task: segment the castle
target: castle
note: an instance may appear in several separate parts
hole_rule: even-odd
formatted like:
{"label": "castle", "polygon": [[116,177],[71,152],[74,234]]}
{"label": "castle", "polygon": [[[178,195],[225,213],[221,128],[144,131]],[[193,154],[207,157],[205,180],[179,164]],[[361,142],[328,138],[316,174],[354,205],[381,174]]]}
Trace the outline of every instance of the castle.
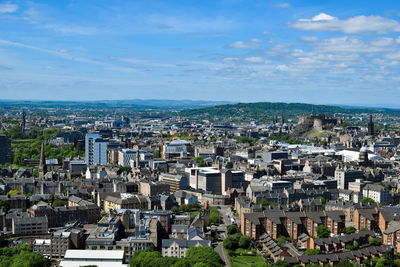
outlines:
{"label": "castle", "polygon": [[302,135],[311,130],[314,129],[319,130],[317,131],[331,130],[334,126],[342,124],[342,119],[333,117],[328,117],[324,115],[326,114],[310,114],[308,115],[304,115],[299,117],[298,123],[295,129],[294,130],[293,134],[298,136]]}

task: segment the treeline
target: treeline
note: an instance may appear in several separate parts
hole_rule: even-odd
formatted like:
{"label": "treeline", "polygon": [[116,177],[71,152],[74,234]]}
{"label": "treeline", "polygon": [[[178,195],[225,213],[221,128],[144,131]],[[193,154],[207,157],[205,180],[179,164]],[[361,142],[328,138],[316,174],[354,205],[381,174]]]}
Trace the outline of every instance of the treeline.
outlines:
{"label": "treeline", "polygon": [[[11,144],[14,151],[13,164],[20,166],[24,166],[24,159],[40,159],[41,143],[49,141],[53,137],[62,132],[61,130],[55,129],[44,129],[34,128],[25,133],[20,126],[15,126],[3,133],[11,139]],[[45,158],[56,158],[60,163],[64,157],[84,157],[85,149],[83,144],[79,143],[76,145],[69,145],[58,147],[49,143],[45,143]]]}
{"label": "treeline", "polygon": [[213,248],[209,247],[192,247],[187,250],[185,258],[167,257],[162,257],[161,252],[154,251],[147,249],[139,252],[135,254],[132,258],[130,262],[130,267],[145,267],[149,266],[156,267],[164,267],[168,266],[177,267],[222,267],[223,263],[219,255]]}
{"label": "treeline", "polygon": [[319,105],[296,103],[283,103],[261,102],[256,103],[242,103],[227,105],[221,105],[208,108],[185,110],[181,111],[181,116],[199,116],[204,118],[209,117],[209,118],[216,117],[223,118],[240,117],[247,116],[245,118],[263,121],[263,120],[270,119],[274,116],[279,116],[283,113],[286,118],[296,118],[300,115],[305,114],[309,114],[314,111],[316,113],[334,114],[335,113],[345,113],[350,114],[375,112],[394,113],[398,115],[400,112],[399,110],[386,109],[358,108],[346,108],[337,106]]}
{"label": "treeline", "polygon": [[22,267],[20,266],[29,267],[50,267],[51,265],[50,261],[44,257],[38,254],[33,253],[30,245],[26,244],[22,244],[14,248],[4,247],[0,249],[0,267]]}

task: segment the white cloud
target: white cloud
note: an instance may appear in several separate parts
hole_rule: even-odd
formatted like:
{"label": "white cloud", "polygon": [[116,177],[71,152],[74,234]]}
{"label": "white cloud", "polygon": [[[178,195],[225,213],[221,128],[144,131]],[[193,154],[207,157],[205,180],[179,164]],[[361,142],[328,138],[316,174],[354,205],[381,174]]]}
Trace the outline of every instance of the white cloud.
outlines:
{"label": "white cloud", "polygon": [[165,31],[175,33],[188,33],[205,32],[209,33],[211,31],[221,31],[223,32],[231,29],[233,23],[231,20],[221,17],[193,17],[186,14],[177,14],[173,15],[159,14],[151,14],[143,17],[143,21],[147,24],[152,26],[161,31]]}
{"label": "white cloud", "polygon": [[350,34],[371,33],[383,34],[391,32],[400,32],[400,23],[395,20],[389,19],[379,16],[357,16],[342,20],[324,13],[321,13],[311,19],[300,19],[293,23],[289,24],[290,27],[301,30],[312,31],[339,31]]}
{"label": "white cloud", "polygon": [[300,19],[300,21],[324,21],[337,20],[337,18],[329,15],[325,13],[321,13],[317,15],[312,18],[311,20],[307,19]]}
{"label": "white cloud", "polygon": [[245,58],[245,61],[253,63],[260,63],[264,62],[264,59],[260,57],[249,57]]}
{"label": "white cloud", "polygon": [[273,4],[273,7],[280,8],[289,8],[291,5],[288,3],[276,3],[278,4]]}
{"label": "white cloud", "polygon": [[259,43],[261,40],[254,38],[246,42],[241,41],[237,41],[230,44],[228,46],[232,48],[246,49],[249,48],[255,48],[259,47]]}
{"label": "white cloud", "polygon": [[18,10],[18,6],[14,4],[6,3],[2,4],[0,4],[0,13],[13,13],[17,11]]}
{"label": "white cloud", "polygon": [[233,57],[227,57],[222,59],[224,60],[222,61],[227,62],[234,62],[239,60],[239,58]]}
{"label": "white cloud", "polygon": [[43,28],[51,30],[57,32],[59,32],[65,35],[92,35],[100,33],[104,31],[97,28],[71,25],[53,24],[48,24],[43,26]]}
{"label": "white cloud", "polygon": [[356,38],[348,37],[337,37],[339,38],[320,39],[316,38],[306,39],[302,38],[311,44],[312,44],[315,50],[327,52],[332,52],[355,53],[371,53],[384,52],[396,50],[396,44],[392,38],[377,38],[370,41],[364,41]]}
{"label": "white cloud", "polygon": [[257,38],[254,38],[250,39],[250,42],[258,43],[263,41],[262,40]]}

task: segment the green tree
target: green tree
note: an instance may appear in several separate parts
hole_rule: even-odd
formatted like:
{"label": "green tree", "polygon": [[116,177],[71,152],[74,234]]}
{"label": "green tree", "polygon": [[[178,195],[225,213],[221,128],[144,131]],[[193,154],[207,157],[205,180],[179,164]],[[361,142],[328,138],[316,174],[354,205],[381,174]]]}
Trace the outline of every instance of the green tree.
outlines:
{"label": "green tree", "polygon": [[61,207],[66,205],[67,204],[66,201],[58,199],[55,199],[52,204],[53,207]]}
{"label": "green tree", "polygon": [[20,191],[16,189],[12,190],[11,190],[6,194],[9,195],[17,195],[22,194],[21,191]]}
{"label": "green tree", "polygon": [[186,259],[193,265],[197,264],[198,263],[203,263],[211,267],[222,267],[222,261],[220,257],[216,251],[213,248],[209,247],[192,247],[187,250],[186,257]]}
{"label": "green tree", "polygon": [[153,150],[153,154],[154,158],[160,158],[160,151],[159,150],[155,150],[154,152]]}
{"label": "green tree", "polygon": [[286,242],[287,238],[283,236],[278,236],[280,237],[276,238],[276,240],[275,240],[277,244],[281,247],[284,246],[285,242]]}
{"label": "green tree", "polygon": [[343,259],[337,264],[337,267],[352,267],[354,266],[352,262],[347,258]]}
{"label": "green tree", "polygon": [[312,255],[316,255],[320,254],[320,250],[318,249],[306,249],[305,255],[308,256]]}
{"label": "green tree", "polygon": [[238,226],[236,224],[232,224],[232,225],[227,226],[227,231],[229,235],[231,235],[237,233],[238,233]]}
{"label": "green tree", "polygon": [[372,204],[376,202],[371,198],[367,197],[366,197],[365,197],[361,199],[360,203],[365,204]]}
{"label": "green tree", "polygon": [[319,225],[316,229],[317,234],[318,238],[326,238],[330,236],[330,231],[328,227],[324,225],[320,224],[322,225]]}
{"label": "green tree", "polygon": [[275,262],[273,266],[276,267],[288,267],[291,265],[287,262],[282,260],[279,260]]}
{"label": "green tree", "polygon": [[225,249],[232,250],[234,249],[234,245],[231,239],[227,238],[223,241],[223,246]]}
{"label": "green tree", "polygon": [[49,266],[51,265],[49,261],[41,255],[30,252],[23,252],[14,256],[13,255],[13,260],[11,265],[9,266],[12,267],[44,267]]}
{"label": "green tree", "polygon": [[48,199],[48,203],[51,205],[53,205],[54,199],[55,201],[55,196],[53,192],[52,195],[51,193]]}
{"label": "green tree", "polygon": [[219,225],[220,221],[220,215],[218,209],[215,207],[210,207],[210,214],[209,219],[210,217],[210,223],[213,225]]}
{"label": "green tree", "polygon": [[346,234],[350,234],[355,233],[356,229],[354,227],[350,226],[345,228],[345,232]]}
{"label": "green tree", "polygon": [[320,196],[315,199],[320,199],[321,201],[323,210],[325,210],[326,202],[326,201],[325,197],[321,196]]}
{"label": "green tree", "polygon": [[164,257],[163,258],[159,252],[150,250],[151,249],[145,249],[147,250],[140,251],[134,254],[134,255],[129,263],[131,267],[143,267],[147,266],[158,267],[163,267],[168,266],[170,265],[169,258]]}
{"label": "green tree", "polygon": [[249,248],[251,242],[251,238],[247,236],[241,236],[239,240],[238,245],[240,248],[244,248],[245,249]]}

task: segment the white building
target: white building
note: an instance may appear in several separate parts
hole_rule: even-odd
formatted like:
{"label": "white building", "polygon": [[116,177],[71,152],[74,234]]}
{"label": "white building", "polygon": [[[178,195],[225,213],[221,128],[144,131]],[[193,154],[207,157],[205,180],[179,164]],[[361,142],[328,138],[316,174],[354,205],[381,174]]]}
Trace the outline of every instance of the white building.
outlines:
{"label": "white building", "polygon": [[391,196],[389,192],[382,186],[377,184],[367,184],[363,189],[363,197],[368,198],[366,197],[373,199],[375,202],[383,204],[383,205],[388,204],[391,202]]}
{"label": "white building", "polygon": [[337,180],[338,188],[339,189],[346,189],[346,191],[349,187],[349,183],[352,182],[353,182],[357,179],[363,179],[363,173],[362,171],[354,170],[350,170],[336,169],[335,174],[335,180]]}
{"label": "white building", "polygon": [[70,249],[66,251],[64,258],[60,263],[59,267],[75,267],[86,266],[109,267],[128,267],[128,264],[123,264],[124,254],[124,250],[77,250],[73,249],[73,250]]}
{"label": "white building", "polygon": [[140,153],[143,153],[143,151],[132,149],[122,149],[122,150],[118,152],[118,164],[125,167],[131,166],[131,160],[134,162],[136,162],[137,153],[139,153],[139,160],[140,158]]}
{"label": "white building", "polygon": [[99,134],[86,134],[85,141],[85,159],[87,166],[98,165],[106,165],[107,163],[107,148],[108,142],[102,138]]}
{"label": "white building", "polygon": [[162,242],[162,256],[165,257],[171,257],[184,258],[186,255],[187,250],[191,247],[196,246],[200,246],[204,247],[208,246],[211,247],[211,242],[208,240],[190,240],[168,239],[163,239]]}
{"label": "white building", "polygon": [[187,141],[178,139],[172,141],[168,144],[164,145],[163,150],[163,157],[164,159],[181,158],[187,157],[187,145],[191,144]]}
{"label": "white building", "polygon": [[200,189],[213,194],[222,194],[221,185],[221,171],[216,168],[212,167],[199,167],[197,168],[185,168],[185,172],[189,174],[189,185],[194,189]]}

